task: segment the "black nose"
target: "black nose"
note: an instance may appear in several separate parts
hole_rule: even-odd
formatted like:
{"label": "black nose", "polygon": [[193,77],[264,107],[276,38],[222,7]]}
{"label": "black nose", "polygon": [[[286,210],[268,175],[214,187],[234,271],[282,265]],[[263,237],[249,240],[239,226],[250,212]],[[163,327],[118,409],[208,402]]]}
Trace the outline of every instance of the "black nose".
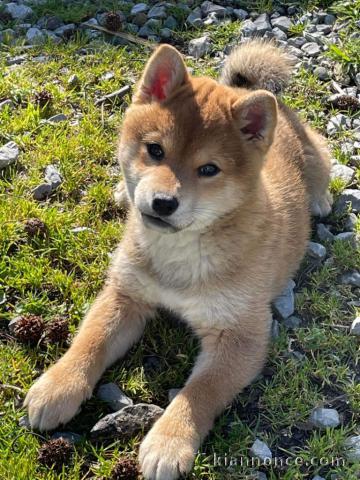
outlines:
{"label": "black nose", "polygon": [[175,211],[178,207],[179,203],[176,197],[158,196],[153,199],[152,207],[153,209],[158,215],[163,216],[168,216],[175,212]]}

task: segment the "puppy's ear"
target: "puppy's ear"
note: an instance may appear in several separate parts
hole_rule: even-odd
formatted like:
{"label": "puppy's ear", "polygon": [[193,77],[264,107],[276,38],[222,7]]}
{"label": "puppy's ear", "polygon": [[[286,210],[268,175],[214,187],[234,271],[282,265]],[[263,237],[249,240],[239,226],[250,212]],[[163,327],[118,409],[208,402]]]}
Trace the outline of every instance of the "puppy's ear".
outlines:
{"label": "puppy's ear", "polygon": [[166,100],[174,91],[188,80],[188,74],[181,55],[175,48],[168,45],[162,45],[153,54],[147,64],[144,72],[140,81],[138,89],[134,97],[134,103],[142,103],[161,102]]}
{"label": "puppy's ear", "polygon": [[277,102],[275,96],[264,90],[260,90],[253,93],[251,93],[240,99],[233,105],[233,116],[236,122],[241,135],[245,142],[266,152],[273,140],[275,127],[277,122]]}

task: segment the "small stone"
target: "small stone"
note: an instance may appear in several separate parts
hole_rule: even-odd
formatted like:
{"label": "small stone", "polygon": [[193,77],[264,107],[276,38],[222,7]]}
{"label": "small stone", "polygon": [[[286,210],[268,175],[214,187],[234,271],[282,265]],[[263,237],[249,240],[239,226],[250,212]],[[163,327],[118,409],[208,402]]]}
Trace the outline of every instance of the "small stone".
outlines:
{"label": "small stone", "polygon": [[122,392],[118,386],[114,383],[107,383],[109,384],[104,384],[99,387],[97,393],[98,398],[109,404],[110,408],[115,412],[120,410],[126,406],[133,405],[133,401]]}
{"label": "small stone", "polygon": [[329,122],[327,126],[327,133],[331,136],[341,131],[352,128],[351,127],[351,122],[350,118],[340,113],[330,118]]}
{"label": "small stone", "polygon": [[255,479],[253,480],[267,480],[267,477],[265,473],[261,472],[255,472],[254,474],[254,478],[253,476],[251,477]]}
{"label": "small stone", "polygon": [[276,312],[282,319],[286,319],[294,313],[295,306],[294,305],[294,294],[293,290],[295,286],[295,282],[291,279],[281,294],[273,301],[273,305]]}
{"label": "small stone", "polygon": [[330,14],[326,14],[325,18],[324,19],[324,23],[327,25],[333,25],[335,23],[336,19],[336,17],[334,15]]}
{"label": "small stone", "polygon": [[33,45],[38,45],[42,44],[46,42],[46,36],[40,29],[32,27],[26,33],[26,40],[28,44]]}
{"label": "small stone", "polygon": [[357,223],[357,217],[354,213],[350,213],[347,218],[345,222],[345,229],[348,231],[354,231],[356,227]]}
{"label": "small stone", "polygon": [[41,184],[34,189],[32,193],[34,199],[40,201],[45,199],[51,194],[52,190],[52,189],[51,185],[47,183],[42,183],[44,184]]}
{"label": "small stone", "polygon": [[75,33],[76,29],[76,25],[72,23],[71,24],[67,24],[60,27],[54,30],[54,33],[58,36],[68,39],[69,38]]}
{"label": "small stone", "polygon": [[303,37],[293,37],[295,38],[290,38],[288,41],[288,45],[291,46],[292,46],[298,49],[302,49],[300,48],[306,43],[306,39]]}
{"label": "small stone", "polygon": [[190,40],[188,48],[189,54],[190,55],[197,59],[202,57],[207,53],[208,53],[211,47],[211,45],[209,37],[205,35],[205,36]]}
{"label": "small stone", "polygon": [[324,478],[319,476],[320,475],[316,475],[316,476],[311,479],[314,480],[326,480]]}
{"label": "small stone", "polygon": [[293,315],[284,320],[284,325],[286,329],[290,330],[294,330],[300,327],[301,323],[301,319],[298,317]]}
{"label": "small stone", "polygon": [[287,36],[285,32],[277,27],[276,27],[272,30],[272,34],[279,40],[285,41],[287,40]]}
{"label": "small stone", "polygon": [[134,16],[140,13],[144,13],[148,11],[149,10],[149,6],[147,4],[143,3],[137,3],[139,4],[135,4],[132,8],[130,14]]}
{"label": "small stone", "polygon": [[358,317],[354,319],[350,328],[350,334],[353,335],[360,336],[360,317]]}
{"label": "small stone", "polygon": [[331,242],[334,240],[334,236],[331,232],[324,224],[320,223],[317,226],[317,235],[321,242],[322,241],[326,241]]}
{"label": "small stone", "polygon": [[6,109],[4,108],[8,108],[10,109],[14,108],[14,104],[11,99],[7,99],[0,102],[0,111]]}
{"label": "small stone", "polygon": [[358,436],[353,436],[348,438],[344,441],[344,445],[346,449],[345,453],[346,457],[349,461],[354,463],[360,461],[360,435],[356,435]]}
{"label": "small stone", "polygon": [[147,20],[147,15],[144,13],[138,13],[133,19],[133,24],[139,27],[143,27],[146,24]]}
{"label": "small stone", "polygon": [[16,143],[12,141],[10,141],[0,148],[0,170],[5,168],[10,165],[16,162],[20,154],[19,149]]}
{"label": "small stone", "polygon": [[67,441],[71,444],[75,444],[80,443],[83,439],[84,438],[80,435],[76,433],[70,432],[64,431],[66,432],[55,432],[51,437],[51,439],[56,439],[61,438]]}
{"label": "small stone", "polygon": [[29,7],[25,5],[11,2],[6,5],[5,4],[4,12],[10,15],[13,20],[22,20],[22,21],[32,16],[33,12],[33,10]]}
{"label": "small stone", "polygon": [[204,1],[201,5],[201,11],[203,16],[206,17],[211,14],[214,13],[217,18],[223,18],[227,15],[227,11],[225,7],[218,5],[215,4],[210,1]]}
{"label": "small stone", "polygon": [[242,33],[244,37],[252,37],[255,33],[257,29],[257,28],[254,22],[250,19],[246,19],[242,24],[242,26],[241,33]]}
{"label": "small stone", "polygon": [[18,424],[19,426],[27,429],[31,429],[31,425],[29,419],[27,415],[24,415],[19,419]]}
{"label": "small stone", "polygon": [[334,236],[335,241],[345,241],[349,242],[354,240],[355,238],[355,233],[353,232],[342,232]]}
{"label": "small stone", "polygon": [[248,12],[246,10],[240,9],[234,9],[233,12],[234,16],[238,19],[240,20],[244,20],[248,18],[249,16]]}
{"label": "small stone", "polygon": [[327,252],[325,247],[318,243],[309,241],[308,245],[308,249],[307,251],[309,256],[317,260],[323,260],[326,256]]}
{"label": "small stone", "polygon": [[344,181],[347,185],[352,182],[353,179],[355,175],[355,173],[352,168],[342,164],[336,164],[332,166],[332,167],[330,175],[331,179],[334,179],[339,178]]}
{"label": "small stone", "polygon": [[358,271],[354,271],[352,272],[348,272],[342,275],[341,279],[341,283],[344,285],[349,285],[357,287],[360,287],[360,274]]}
{"label": "small stone", "polygon": [[355,213],[360,213],[360,190],[352,189],[345,189],[339,197],[335,205],[335,211],[338,213],[345,213],[349,205]]}
{"label": "small stone", "polygon": [[250,449],[250,455],[255,458],[257,458],[261,461],[263,462],[269,459],[272,459],[272,453],[270,449],[266,443],[258,439],[257,438]]}
{"label": "small stone", "polygon": [[320,66],[319,66],[315,68],[313,73],[318,79],[322,81],[326,81],[330,79],[330,76],[327,68]]}
{"label": "small stone", "polygon": [[150,9],[147,15],[149,19],[155,18],[156,19],[163,19],[167,17],[165,6],[162,5],[160,6],[155,5],[155,6]]}
{"label": "small stone", "polygon": [[67,116],[64,114],[56,114],[48,119],[47,122],[53,124],[59,123],[67,120]]}
{"label": "small stone", "polygon": [[168,392],[168,396],[169,402],[173,402],[172,401],[177,395],[181,390],[180,388],[173,388],[175,389],[170,389]]}
{"label": "small stone", "polygon": [[163,28],[160,30],[160,34],[161,38],[166,39],[172,38],[171,37],[172,33],[170,29],[168,28]]}
{"label": "small stone", "polygon": [[273,27],[276,27],[285,32],[286,34],[293,25],[291,19],[285,16],[279,16],[279,17],[272,20],[271,22]]}
{"label": "small stone", "polygon": [[94,231],[90,228],[88,227],[84,227],[78,226],[80,227],[75,227],[70,230],[72,233],[76,234],[86,232],[90,232]]}
{"label": "small stone", "polygon": [[320,52],[321,51],[319,46],[317,43],[313,42],[307,42],[309,43],[305,43],[301,48],[304,53],[308,56],[313,57],[317,56]]}
{"label": "small stone", "polygon": [[266,32],[268,31],[272,31],[271,25],[269,19],[268,14],[264,13],[258,16],[254,22],[257,34],[262,35]]}
{"label": "small stone", "polygon": [[197,7],[189,14],[186,20],[186,22],[193,26],[199,26],[203,23],[202,20],[202,15],[200,7]]}
{"label": "small stone", "polygon": [[167,17],[163,24],[164,28],[166,28],[172,30],[176,29],[178,27],[178,23],[176,19],[173,16],[169,15],[171,16]]}
{"label": "small stone", "polygon": [[142,432],[149,430],[152,425],[162,414],[164,410],[158,406],[150,404],[146,404],[140,403],[140,404],[128,406],[117,412],[107,415],[95,424],[90,433],[92,440],[106,440],[114,438],[119,438],[123,440],[127,440]]}
{"label": "small stone", "polygon": [[277,339],[279,337],[280,333],[280,329],[279,322],[275,319],[273,319],[272,323],[271,332],[271,336],[273,339]]}
{"label": "small stone", "polygon": [[320,34],[326,35],[330,33],[332,31],[331,26],[327,25],[317,25],[316,28],[317,32],[322,33]]}
{"label": "small stone", "polygon": [[57,168],[53,165],[48,165],[45,170],[45,179],[51,186],[53,190],[60,186],[62,182],[62,179],[60,174]]}
{"label": "small stone", "polygon": [[75,88],[80,85],[80,81],[79,77],[75,74],[74,74],[70,76],[67,82],[68,86],[71,88]]}
{"label": "small stone", "polygon": [[340,424],[340,419],[337,410],[318,407],[313,410],[309,419],[310,423],[314,426],[319,428],[336,427]]}
{"label": "small stone", "polygon": [[358,169],[360,166],[360,155],[354,155],[350,157],[350,159],[349,163],[353,166],[357,167]]}

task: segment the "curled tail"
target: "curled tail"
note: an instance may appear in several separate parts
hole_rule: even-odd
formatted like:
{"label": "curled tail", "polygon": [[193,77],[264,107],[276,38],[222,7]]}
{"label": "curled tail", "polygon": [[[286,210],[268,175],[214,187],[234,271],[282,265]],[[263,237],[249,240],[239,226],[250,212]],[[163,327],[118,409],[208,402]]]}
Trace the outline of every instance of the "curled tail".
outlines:
{"label": "curled tail", "polygon": [[276,94],[280,93],[289,81],[292,69],[292,62],[284,50],[271,42],[257,39],[245,43],[235,48],[227,58],[220,79],[221,83],[233,87],[241,87],[251,89],[264,89]]}

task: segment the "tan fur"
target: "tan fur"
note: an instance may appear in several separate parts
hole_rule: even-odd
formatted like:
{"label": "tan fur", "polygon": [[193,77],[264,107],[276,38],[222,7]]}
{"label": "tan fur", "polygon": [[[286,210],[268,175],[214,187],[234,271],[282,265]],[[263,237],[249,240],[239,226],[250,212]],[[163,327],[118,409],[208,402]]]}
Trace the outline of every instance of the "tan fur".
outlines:
{"label": "tan fur", "polygon": [[[119,156],[126,182],[126,192],[120,187],[121,198],[126,198],[130,205],[126,234],[115,254],[105,288],[93,305],[71,347],[61,360],[42,376],[29,391],[26,401],[32,426],[46,430],[68,421],[91,392],[105,368],[122,355],[140,336],[147,318],[160,306],[170,308],[186,320],[201,340],[202,349],[191,375],[183,388],[145,438],[140,448],[139,459],[145,479],[172,480],[190,471],[196,451],[220,412],[260,371],[265,360],[270,328],[270,304],[296,270],[305,251],[309,233],[310,208],[319,213],[328,214],[329,204],[327,189],[329,166],[327,153],[321,138],[298,120],[295,114],[263,90],[252,92],[223,85],[207,78],[190,78],[178,52],[170,46],[161,46],[147,64],[134,102],[126,114],[119,147]],[[160,226],[145,226],[144,214],[152,215],[152,200],[159,194],[177,197],[180,207]],[[209,178],[198,177],[197,167],[214,162],[222,171],[217,175]],[[155,161],[149,156],[146,145],[149,141],[159,143],[166,153],[163,160]],[[263,74],[265,79],[267,64],[262,63]],[[262,55],[255,48],[250,55]]]}

